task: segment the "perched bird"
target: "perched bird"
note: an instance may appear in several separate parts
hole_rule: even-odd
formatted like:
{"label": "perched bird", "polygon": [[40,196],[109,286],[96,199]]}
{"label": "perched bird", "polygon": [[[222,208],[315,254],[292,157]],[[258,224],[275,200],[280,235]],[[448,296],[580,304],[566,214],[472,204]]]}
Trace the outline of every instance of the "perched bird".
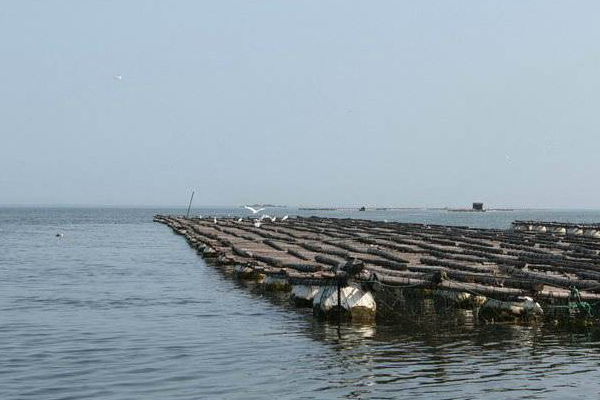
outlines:
{"label": "perched bird", "polygon": [[246,206],[243,207],[247,209],[250,211],[254,214],[256,214],[261,211],[265,209],[266,208],[263,208],[255,209],[251,207],[246,205]]}
{"label": "perched bird", "polygon": [[216,225],[217,222],[217,219],[215,218],[214,217],[213,221]]}
{"label": "perched bird", "polygon": [[117,75],[113,77],[115,78],[113,79],[120,81],[122,80],[122,76],[121,75]]}
{"label": "perched bird", "polygon": [[62,237],[65,236],[61,233],[58,233],[54,236],[58,237]]}
{"label": "perched bird", "polygon": [[289,217],[290,216],[286,215],[282,218],[282,221],[284,221],[288,219]]}
{"label": "perched bird", "polygon": [[260,228],[261,224],[260,219],[259,221],[255,221],[254,224],[254,225],[256,228]]}
{"label": "perched bird", "polygon": [[242,218],[240,218],[236,221],[238,222],[242,222]]}

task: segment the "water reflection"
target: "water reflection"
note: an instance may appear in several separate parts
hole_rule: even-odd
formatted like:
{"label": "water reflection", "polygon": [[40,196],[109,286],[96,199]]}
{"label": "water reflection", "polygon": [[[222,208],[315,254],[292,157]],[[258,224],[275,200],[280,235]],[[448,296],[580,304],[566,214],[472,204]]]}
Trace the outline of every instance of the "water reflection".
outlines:
{"label": "water reflection", "polygon": [[[330,323],[314,321],[306,331],[307,336],[331,345],[334,356],[330,358],[329,368],[342,368],[354,384],[360,386],[364,383],[385,390],[380,385],[400,387],[413,395],[423,394],[440,395],[454,392],[453,385],[476,385],[473,389],[488,393],[529,392],[535,398],[535,393],[546,395],[552,385],[544,384],[544,379],[563,380],[564,375],[572,376],[595,372],[599,357],[597,353],[599,330],[595,328],[582,328],[578,331],[567,329],[556,333],[555,327],[537,326],[468,324],[464,325],[453,325],[452,321],[433,329],[427,324],[410,322],[390,325],[380,323],[375,326],[334,325]],[[352,391],[346,397],[353,398],[358,392]],[[363,394],[371,391],[363,388],[359,392]]]}

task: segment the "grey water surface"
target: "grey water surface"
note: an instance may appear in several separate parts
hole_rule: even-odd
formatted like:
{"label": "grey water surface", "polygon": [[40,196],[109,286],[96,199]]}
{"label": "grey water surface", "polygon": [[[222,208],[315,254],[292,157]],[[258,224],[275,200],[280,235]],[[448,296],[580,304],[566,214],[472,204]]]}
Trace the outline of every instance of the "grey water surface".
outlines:
{"label": "grey water surface", "polygon": [[[545,325],[481,324],[466,310],[446,317],[424,315],[402,318],[389,324],[353,325],[314,320],[310,310],[292,308],[281,296],[262,294],[257,288],[234,281],[215,268],[206,265],[181,237],[174,235],[168,227],[151,222],[155,212],[183,214],[184,210],[104,208],[0,208],[0,399],[323,399],[340,398],[373,399],[470,399],[597,398],[600,391],[600,329],[595,326],[572,328]],[[590,222],[600,222],[599,211],[561,211],[533,210],[509,212],[453,213],[444,211],[406,210],[399,211],[329,212],[306,211],[302,214],[506,228],[512,220],[525,218]],[[246,215],[244,209],[193,209],[193,214]],[[298,214],[298,210],[272,209],[271,215]]]}

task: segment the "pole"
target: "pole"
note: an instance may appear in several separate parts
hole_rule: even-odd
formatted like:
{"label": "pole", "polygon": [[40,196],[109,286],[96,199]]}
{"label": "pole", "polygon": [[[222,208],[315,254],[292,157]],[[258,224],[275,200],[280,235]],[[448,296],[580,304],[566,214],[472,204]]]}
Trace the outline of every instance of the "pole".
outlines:
{"label": "pole", "polygon": [[195,192],[193,190],[192,192],[189,203],[186,215],[186,220],[189,216],[190,210],[192,202],[194,195]]}
{"label": "pole", "polygon": [[341,283],[339,277],[337,280],[337,292],[338,320],[338,325],[340,324],[341,320],[342,309],[341,300]]}

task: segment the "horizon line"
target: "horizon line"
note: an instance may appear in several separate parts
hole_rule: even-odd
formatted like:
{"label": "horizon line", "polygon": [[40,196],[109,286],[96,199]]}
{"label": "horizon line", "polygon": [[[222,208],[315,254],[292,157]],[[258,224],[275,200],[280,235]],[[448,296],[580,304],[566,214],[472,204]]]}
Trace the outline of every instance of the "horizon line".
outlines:
{"label": "horizon line", "polygon": [[[57,204],[49,203],[7,203],[5,204],[0,204],[0,208],[148,208],[171,209],[187,209],[186,205],[134,204],[104,204],[82,203],[61,203]],[[524,207],[502,206],[485,208],[490,211],[516,210],[520,211],[535,210],[563,210],[567,211],[588,210],[600,210],[600,208],[586,207]],[[386,206],[373,205],[369,206],[365,206],[367,210],[380,209],[379,211],[392,210],[446,210],[459,209],[454,206]],[[331,209],[344,210],[359,209],[362,205],[276,205],[268,208],[285,208],[289,209],[312,208],[317,212],[319,208],[326,209]],[[191,209],[214,208],[223,208],[227,209],[238,208],[243,208],[245,205],[229,205],[200,205],[192,206]]]}

